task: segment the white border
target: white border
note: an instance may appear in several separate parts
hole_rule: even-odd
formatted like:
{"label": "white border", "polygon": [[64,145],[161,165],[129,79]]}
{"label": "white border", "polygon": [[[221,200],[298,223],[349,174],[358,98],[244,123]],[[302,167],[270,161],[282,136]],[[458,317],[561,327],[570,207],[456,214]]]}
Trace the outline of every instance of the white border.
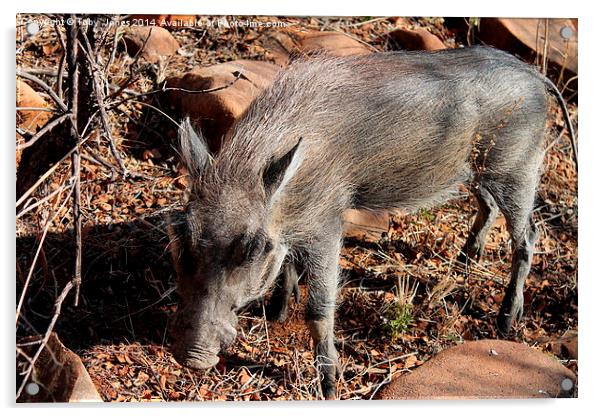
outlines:
{"label": "white border", "polygon": [[[324,0],[278,1],[225,0],[195,3],[179,0],[147,0],[143,2],[107,0],[92,2],[77,0],[54,2],[43,0],[15,2],[3,3],[2,75],[3,97],[2,123],[6,135],[2,141],[3,147],[4,212],[0,233],[4,238],[4,245],[0,251],[4,268],[5,317],[2,321],[3,348],[5,363],[1,384],[2,402],[9,414],[42,412],[46,415],[63,415],[68,413],[165,415],[175,412],[179,414],[260,412],[264,415],[305,415],[309,412],[348,412],[362,414],[375,410],[392,414],[420,412],[451,414],[504,414],[525,411],[555,415],[579,414],[589,409],[600,396],[599,387],[600,311],[601,277],[597,260],[601,256],[598,241],[600,237],[599,199],[601,158],[597,104],[600,99],[599,62],[601,35],[599,28],[602,24],[593,6],[582,3],[552,0],[539,3],[511,0],[500,2],[445,0],[411,2],[375,0],[330,2]],[[300,15],[437,16],[572,17],[579,17],[580,102],[579,123],[580,148],[579,203],[579,335],[580,341],[579,398],[568,400],[533,400],[433,402],[392,402],[266,403],[190,404],[178,406],[153,405],[55,406],[14,406],[14,271],[15,257],[14,222],[14,109],[13,92],[15,87],[14,64],[15,13],[20,12],[66,12],[207,14]]]}

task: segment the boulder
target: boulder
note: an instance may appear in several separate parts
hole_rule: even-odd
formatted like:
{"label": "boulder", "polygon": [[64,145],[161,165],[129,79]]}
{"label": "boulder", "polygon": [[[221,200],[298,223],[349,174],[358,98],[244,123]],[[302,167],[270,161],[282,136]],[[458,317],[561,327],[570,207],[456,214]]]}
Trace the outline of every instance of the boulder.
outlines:
{"label": "boulder", "polygon": [[384,234],[388,234],[389,228],[390,214],[385,211],[376,212],[351,209],[345,211],[343,217],[344,237],[374,242],[381,240]]}
{"label": "boulder", "polygon": [[[52,113],[47,111],[33,110],[17,110],[16,115],[16,125],[21,128],[33,134],[38,130],[45,125],[52,115]],[[17,78],[16,83],[16,108],[22,108],[26,107],[31,108],[48,108],[49,106],[45,100],[23,80]],[[16,150],[16,166],[19,167],[21,156],[21,150]],[[23,137],[17,133],[16,136],[16,143],[21,144],[25,142]]]}
{"label": "boulder", "polygon": [[392,16],[387,18],[387,20],[395,26],[400,27],[407,26],[410,24],[407,19],[408,18],[397,16]]}
{"label": "boulder", "polygon": [[[45,100],[25,82],[18,78],[16,79],[16,107],[45,108],[49,108],[49,106]],[[18,126],[34,134],[40,127],[44,126],[53,113],[47,111],[33,110],[17,110],[17,119],[16,121]]]}
{"label": "boulder", "polygon": [[340,32],[312,31],[297,29],[284,29],[286,30],[273,31],[269,32],[262,40],[263,45],[276,62],[278,64],[283,66],[288,64],[291,57],[299,55],[310,55],[319,52],[326,52],[332,55],[339,56],[358,55],[371,53],[371,50],[363,44],[349,36]]}
{"label": "boulder", "polygon": [[155,63],[163,57],[171,56],[176,53],[180,46],[176,39],[164,28],[156,26],[133,26],[126,29],[123,38],[125,42],[128,54],[133,57],[140,52],[140,56],[149,62]]}
{"label": "boulder", "polygon": [[280,68],[268,62],[244,60],[238,60],[211,66],[196,68],[185,74],[172,77],[166,79],[166,87],[184,89],[188,91],[201,91],[215,89],[219,90],[206,93],[193,93],[180,90],[168,90],[165,98],[181,116],[189,116],[200,128],[209,144],[211,151],[216,152],[219,148],[222,136],[226,133],[232,124],[247,108],[251,102],[259,93],[273,82]]}
{"label": "boulder", "polygon": [[[19,400],[27,402],[103,402],[80,358],[74,353],[63,345],[56,334],[52,333],[45,348],[37,360],[29,383]],[[25,351],[32,356],[39,345],[35,344]],[[23,340],[23,344],[34,340],[34,337]]]}
{"label": "boulder", "polygon": [[578,61],[577,57],[578,33],[577,19],[538,19],[516,18],[482,18],[479,23],[478,38],[484,43],[520,56],[533,63],[537,56],[542,56],[545,42],[545,21],[548,20],[548,51],[547,56],[549,63],[558,70],[564,67],[566,72],[572,76],[578,73]]}
{"label": "boulder", "polygon": [[425,29],[419,28],[412,30],[400,28],[392,31],[388,34],[394,45],[399,49],[414,51],[417,50],[432,51],[437,50],[446,49],[445,44],[436,36]]}
{"label": "boulder", "polygon": [[544,342],[545,344],[549,345],[550,349],[556,356],[567,359],[578,359],[578,332],[574,330],[570,330],[562,336],[558,338]]}
{"label": "boulder", "polygon": [[389,400],[410,399],[415,400],[448,399],[538,398],[572,397],[576,379],[575,375],[551,356],[523,344],[499,340],[480,340],[467,342],[439,353],[424,364],[410,373],[406,373],[393,381],[376,394],[375,398]]}

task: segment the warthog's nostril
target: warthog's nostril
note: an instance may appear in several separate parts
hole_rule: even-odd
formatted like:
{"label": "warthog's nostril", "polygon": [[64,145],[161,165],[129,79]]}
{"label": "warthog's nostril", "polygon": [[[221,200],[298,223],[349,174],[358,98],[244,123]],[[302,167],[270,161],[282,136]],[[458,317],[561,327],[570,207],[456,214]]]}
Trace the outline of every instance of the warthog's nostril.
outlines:
{"label": "warthog's nostril", "polygon": [[181,349],[177,348],[173,353],[177,362],[186,367],[202,370],[203,369],[207,369],[215,366],[219,361],[218,354],[208,350],[197,348]]}
{"label": "warthog's nostril", "polygon": [[202,370],[208,369],[214,367],[219,362],[219,358],[216,354],[215,356],[207,357],[202,359],[198,359],[189,357],[187,358],[181,359],[175,358],[183,366],[195,369]]}

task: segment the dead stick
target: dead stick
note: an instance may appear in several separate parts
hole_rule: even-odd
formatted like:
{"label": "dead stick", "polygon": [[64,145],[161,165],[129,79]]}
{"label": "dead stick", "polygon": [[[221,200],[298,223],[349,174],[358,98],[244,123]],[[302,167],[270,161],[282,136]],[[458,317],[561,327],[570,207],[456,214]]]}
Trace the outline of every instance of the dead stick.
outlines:
{"label": "dead stick", "polygon": [[76,284],[73,280],[68,282],[57,299],[55,300],[54,311],[51,321],[42,341],[40,346],[32,358],[28,360],[30,364],[27,371],[26,371],[22,382],[17,392],[16,398],[19,398],[28,382],[33,371],[35,363],[46,346],[61,312],[62,304],[69,293]]}
{"label": "dead stick", "polygon": [[110,56],[105,66],[104,71],[108,79],[108,76],[110,68],[110,67],[113,63],[115,59],[118,45],[120,30],[119,32],[120,26],[119,24],[115,24],[114,27],[115,27],[112,48]]}
{"label": "dead stick", "polygon": [[[58,71],[55,69],[50,68],[34,67],[22,67],[21,69],[25,72],[29,74],[36,75],[52,76],[56,77],[58,75]],[[63,69],[63,77],[64,77],[68,76],[67,72]]]}
{"label": "dead stick", "polygon": [[113,156],[117,162],[123,177],[127,176],[128,172],[121,157],[120,156],[116,146],[115,140],[112,134],[104,99],[103,89],[101,84],[106,84],[106,80],[102,78],[103,73],[98,67],[97,63],[94,62],[91,54],[92,48],[87,38],[85,38],[86,46],[88,50],[86,56],[90,69],[90,71],[93,76],[93,83],[94,93],[99,110],[101,122],[109,143],[109,147]]}
{"label": "dead stick", "polygon": [[44,135],[55,127],[60,124],[72,115],[68,113],[60,116],[49,122],[41,129],[36,133],[26,142],[22,144],[17,145],[17,150],[21,150],[27,148],[31,146],[39,140]]}
{"label": "dead stick", "polygon": [[81,160],[80,153],[81,137],[78,131],[79,84],[78,37],[80,31],[75,16],[72,16],[73,20],[72,24],[67,30],[67,64],[69,75],[70,87],[69,106],[71,110],[71,127],[70,132],[72,143],[76,143],[76,149],[72,155],[72,176],[74,177],[73,198],[74,236],[76,249],[73,281],[75,285],[76,291],[74,305],[78,307],[80,284],[81,286],[81,263],[82,251],[81,228],[81,210],[80,205],[81,199],[80,176],[80,166]]}
{"label": "dead stick", "polygon": [[38,111],[47,112],[56,113],[56,109],[48,107],[16,107],[16,111]]}
{"label": "dead stick", "polygon": [[[166,87],[164,82],[162,87],[157,89],[146,92],[139,93],[135,93],[131,96],[111,103],[108,105],[108,109],[110,110],[119,106],[129,101],[153,94],[169,91],[176,91],[183,92],[189,94],[202,94],[216,92],[223,90],[231,86],[241,78],[246,79],[241,71],[237,71],[236,76],[233,80],[224,85],[218,87],[202,90],[191,90],[182,88],[174,87]],[[122,92],[130,93],[129,91],[124,89]],[[113,96],[118,94],[114,93]]]}
{"label": "dead stick", "polygon": [[149,32],[144,41],[141,47],[134,56],[132,64],[129,66],[130,70],[130,74],[129,74],[127,79],[122,84],[117,91],[111,94],[110,97],[117,96],[133,82],[134,74],[133,69],[138,62],[141,56],[143,51],[144,51],[148,41],[152,35],[153,29],[151,26]]}
{"label": "dead stick", "polygon": [[59,25],[53,25],[54,28],[62,49],[62,53],[59,64],[57,74],[57,94],[59,98],[63,99],[63,80],[66,61],[66,45],[59,28]]}
{"label": "dead stick", "polygon": [[25,139],[30,139],[32,136],[33,138],[33,133],[24,129],[20,127],[17,127],[16,129],[16,133],[20,134]]}
{"label": "dead stick", "polygon": [[542,59],[542,74],[547,75],[548,62],[549,42],[549,19],[545,18],[544,35],[544,47]]}
{"label": "dead stick", "polygon": [[82,153],[81,156],[83,159],[87,161],[109,169],[112,173],[117,169],[113,165],[100,156],[94,153],[92,148],[87,145],[83,147],[91,154],[86,154]]}
{"label": "dead stick", "polygon": [[39,256],[48,231],[54,219],[58,216],[68,200],[70,195],[67,196],[58,209],[57,209],[52,217],[48,219],[47,223],[45,225],[35,254],[30,268],[27,276],[24,283],[23,290],[20,296],[16,311],[16,324],[18,324],[20,313],[25,299],[26,293],[34,271]]}
{"label": "dead stick", "polygon": [[42,175],[19,199],[16,203],[16,207],[18,207],[52,174],[61,164],[63,162],[73,154],[81,145],[87,141],[90,136],[88,136],[79,144],[74,147],[64,156]]}
{"label": "dead stick", "polygon": [[17,219],[38,206],[42,205],[42,204],[51,199],[56,195],[71,185],[65,185],[63,184],[58,188],[38,201],[32,204],[27,206],[21,211],[16,215],[16,220]]}
{"label": "dead stick", "polygon": [[79,295],[81,283],[82,244],[81,231],[82,223],[80,201],[81,203],[80,172],[80,168],[81,156],[78,150],[74,154],[72,159],[73,163],[72,168],[72,172],[75,176],[75,180],[73,198],[74,224],[74,236],[76,247],[75,268],[75,274],[74,281],[76,289],[76,293],[74,302],[74,306],[78,307],[79,299]]}

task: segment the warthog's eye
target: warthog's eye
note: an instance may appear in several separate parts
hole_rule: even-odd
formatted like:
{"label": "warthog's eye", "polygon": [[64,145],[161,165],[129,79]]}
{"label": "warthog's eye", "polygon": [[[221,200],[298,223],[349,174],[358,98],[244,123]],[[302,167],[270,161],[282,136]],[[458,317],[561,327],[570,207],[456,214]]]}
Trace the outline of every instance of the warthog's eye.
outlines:
{"label": "warthog's eye", "polygon": [[231,246],[231,255],[230,260],[234,265],[239,266],[246,262],[251,262],[257,259],[260,255],[268,253],[273,247],[271,243],[267,241],[265,234],[261,232],[259,232],[253,236],[243,236],[235,239]]}
{"label": "warthog's eye", "polygon": [[263,251],[265,244],[265,237],[261,234],[257,234],[248,244],[246,248],[246,258],[248,261],[252,261],[256,259]]}
{"label": "warthog's eye", "polygon": [[267,240],[264,249],[264,253],[266,254],[270,253],[273,249],[274,247],[272,242]]}

